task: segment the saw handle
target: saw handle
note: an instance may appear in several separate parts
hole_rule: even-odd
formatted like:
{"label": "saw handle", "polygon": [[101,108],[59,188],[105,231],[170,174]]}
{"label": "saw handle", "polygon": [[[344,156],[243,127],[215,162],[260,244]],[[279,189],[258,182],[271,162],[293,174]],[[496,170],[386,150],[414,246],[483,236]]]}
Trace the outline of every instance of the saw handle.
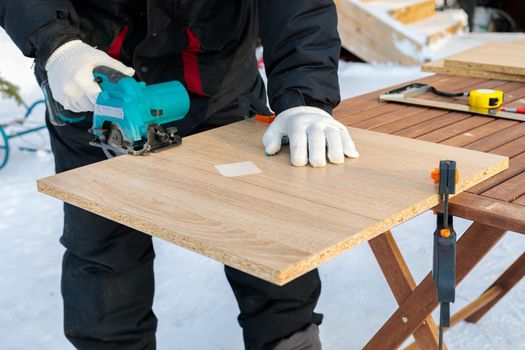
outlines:
{"label": "saw handle", "polygon": [[44,96],[50,121],[52,125],[57,126],[63,126],[67,124],[74,123],[82,121],[86,119],[85,113],[77,113],[67,110],[59,103],[53,98],[51,90],[49,84],[48,79],[42,82],[41,86]]}
{"label": "saw handle", "polygon": [[[48,80],[45,80],[41,85],[49,115],[50,122],[55,126],[63,126],[68,124],[75,123],[85,120],[88,112],[82,113],[77,113],[67,110],[53,98],[50,86]],[[128,78],[130,77],[118,71],[106,66],[97,66],[93,71],[93,75],[95,80],[99,85],[102,91],[108,88],[108,84],[115,84],[123,78]]]}
{"label": "saw handle", "polygon": [[122,73],[112,68],[105,66],[98,66],[94,68],[93,73],[95,81],[98,83],[102,91],[106,90],[109,86],[107,85],[111,84],[113,85],[118,83],[122,79],[126,78],[130,78],[129,76]]}

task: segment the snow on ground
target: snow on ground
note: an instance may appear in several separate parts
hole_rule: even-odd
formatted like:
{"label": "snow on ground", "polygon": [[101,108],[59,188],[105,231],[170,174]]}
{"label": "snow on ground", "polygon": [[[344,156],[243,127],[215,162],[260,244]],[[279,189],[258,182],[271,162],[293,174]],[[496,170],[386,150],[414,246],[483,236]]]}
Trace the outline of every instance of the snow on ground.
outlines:
{"label": "snow on ground", "polygon": [[[10,350],[27,349],[52,350],[73,349],[62,335],[62,311],[60,291],[60,266],[63,249],[58,242],[62,227],[62,211],[60,202],[36,192],[35,179],[53,174],[52,156],[44,152],[30,153],[15,149],[7,167],[0,172],[0,349]],[[171,244],[155,239],[156,259],[156,296],[154,308],[159,319],[158,349],[205,350],[210,349],[239,350],[243,348],[240,329],[236,323],[237,307],[224,275],[222,265]],[[395,301],[368,246],[364,244],[323,265],[320,270],[323,282],[323,291],[318,308],[325,316],[321,336],[326,350],[360,349],[397,307]],[[479,324],[461,323],[444,336],[450,349],[525,349],[525,286],[522,280]],[[458,310],[478,295],[525,250],[525,240],[519,234],[509,233],[459,287],[453,310]],[[421,76],[417,68],[408,68],[389,65],[376,66],[342,62],[340,70],[342,93],[345,98]],[[431,268],[432,237],[434,220],[431,214],[425,213],[394,229],[394,234],[417,282],[421,280]],[[31,72],[31,60],[23,58],[3,32],[0,32],[0,71],[3,76],[17,82],[28,101],[37,98],[39,93]],[[47,135],[43,133],[12,142],[14,146],[30,145],[48,149]],[[19,116],[20,110],[10,102],[2,101],[0,105],[0,121]],[[470,223],[464,220],[458,220],[457,229],[462,232]]]}

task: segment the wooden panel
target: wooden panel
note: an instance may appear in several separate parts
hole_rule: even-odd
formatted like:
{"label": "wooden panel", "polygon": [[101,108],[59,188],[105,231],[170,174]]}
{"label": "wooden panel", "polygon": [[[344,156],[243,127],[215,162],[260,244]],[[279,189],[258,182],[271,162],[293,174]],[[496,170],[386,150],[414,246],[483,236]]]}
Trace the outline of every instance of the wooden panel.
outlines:
{"label": "wooden panel", "polygon": [[[40,180],[38,184],[39,190],[97,214],[175,243],[272,282],[281,285],[313,269],[325,261],[358,244],[372,238],[438,204],[438,196],[428,174],[442,159],[449,158],[457,161],[462,173],[458,188],[460,192],[505,169],[509,158],[352,128],[351,132],[362,158],[346,161],[345,165],[317,169],[309,167],[296,168],[289,165],[288,149],[274,157],[265,157],[261,139],[267,125],[248,120],[186,138],[181,146],[144,157],[123,156]],[[261,174],[226,179],[216,171],[215,165],[251,161],[262,170]]]}
{"label": "wooden panel", "polygon": [[429,72],[459,76],[470,77],[505,80],[521,82],[525,82],[525,76],[519,75],[501,73],[481,70],[473,68],[469,69],[445,66],[444,60],[439,60],[424,64],[420,69],[424,72]]}
{"label": "wooden panel", "polygon": [[454,67],[466,69],[474,69],[516,75],[525,76],[525,40],[519,40],[508,42],[491,42],[462,52],[446,58],[444,63],[445,67]]}

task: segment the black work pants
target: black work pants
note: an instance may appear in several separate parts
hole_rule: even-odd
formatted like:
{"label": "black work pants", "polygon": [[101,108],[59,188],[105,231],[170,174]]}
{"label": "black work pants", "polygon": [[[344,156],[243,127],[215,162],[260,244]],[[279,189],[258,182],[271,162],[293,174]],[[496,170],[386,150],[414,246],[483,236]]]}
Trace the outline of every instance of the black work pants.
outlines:
{"label": "black work pants", "polygon": [[[77,349],[110,349],[114,350],[155,349],[155,335],[157,320],[152,310],[154,287],[153,263],[155,254],[150,236],[65,203],[64,208],[64,228],[61,243],[67,248],[63,258],[62,291],[64,303],[64,328],[67,337]],[[227,266],[226,273],[240,308],[239,322],[243,329],[246,350],[271,349],[275,343],[312,323],[320,323],[322,316],[313,312],[319,296],[321,287],[317,269],[282,287],[276,286]],[[90,120],[60,127],[48,125],[57,172],[62,172],[106,159],[101,150],[88,144]],[[254,96],[261,98],[264,88],[261,82],[257,82],[252,93],[241,97],[192,132],[198,132],[242,119],[242,115],[257,111],[257,107],[250,103]]]}

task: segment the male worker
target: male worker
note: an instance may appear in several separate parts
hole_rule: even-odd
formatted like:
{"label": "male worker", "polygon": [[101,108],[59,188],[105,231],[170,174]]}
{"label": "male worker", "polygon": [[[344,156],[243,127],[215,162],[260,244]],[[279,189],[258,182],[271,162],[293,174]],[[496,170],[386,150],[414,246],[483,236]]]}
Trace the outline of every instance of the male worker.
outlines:
{"label": "male worker", "polygon": [[[325,166],[327,157],[331,163],[343,163],[345,156],[358,157],[357,152],[346,129],[329,115],[339,101],[337,69],[340,48],[335,7],[332,0],[229,0],[141,0],[132,1],[72,0],[0,0],[0,23],[25,55],[36,58],[36,75],[41,83],[47,76],[54,98],[67,109],[76,112],[93,111],[99,89],[92,76],[93,67],[108,66],[147,83],[178,80],[184,83],[191,96],[191,108],[187,117],[176,124],[182,136],[241,120],[256,113],[267,113],[264,85],[258,72],[254,55],[256,39],[260,33],[264,48],[270,106],[278,116],[263,137],[267,154],[279,152],[282,137],[288,135],[291,146],[291,163],[296,166]],[[153,265],[154,254],[151,237],[119,224],[66,204],[63,236],[60,241],[67,249],[63,259],[62,292],[64,303],[64,324],[66,337],[79,349],[154,349],[157,320],[152,310],[154,286]],[[239,323],[242,327],[246,348],[251,350],[270,349],[321,349],[317,327],[322,316],[313,312],[320,293],[320,281],[316,269],[281,288],[226,266],[226,275],[240,307]],[[59,128],[48,124],[57,173],[105,159],[101,150],[88,145],[90,123],[89,119]]]}

